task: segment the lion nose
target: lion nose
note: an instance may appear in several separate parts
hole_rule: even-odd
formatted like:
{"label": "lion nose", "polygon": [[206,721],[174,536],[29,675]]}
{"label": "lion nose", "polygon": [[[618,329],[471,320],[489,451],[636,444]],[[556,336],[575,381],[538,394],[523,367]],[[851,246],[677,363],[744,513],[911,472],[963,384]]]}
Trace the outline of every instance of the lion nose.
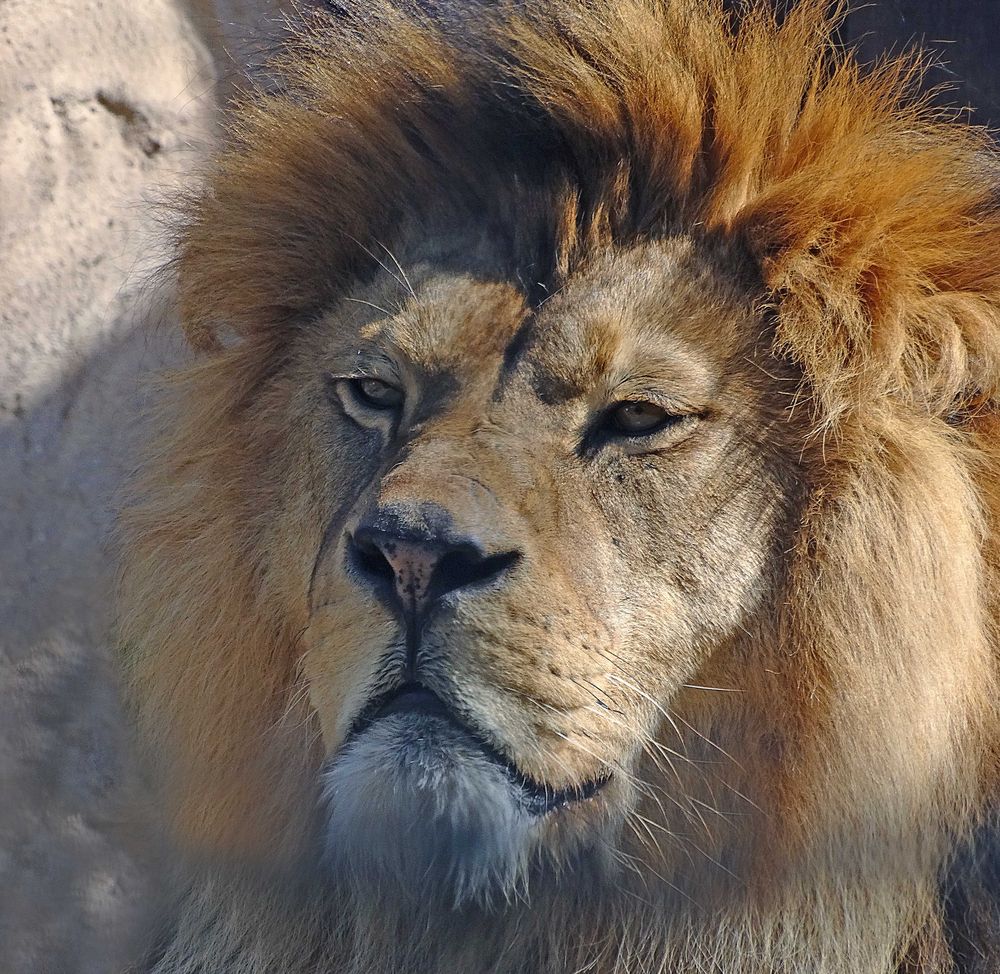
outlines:
{"label": "lion nose", "polygon": [[398,605],[408,617],[419,617],[448,593],[489,583],[503,574],[521,558],[517,550],[491,554],[475,538],[427,528],[427,519],[421,518],[421,527],[413,528],[407,518],[380,510],[357,527],[350,540],[355,570],[376,590],[390,591]]}

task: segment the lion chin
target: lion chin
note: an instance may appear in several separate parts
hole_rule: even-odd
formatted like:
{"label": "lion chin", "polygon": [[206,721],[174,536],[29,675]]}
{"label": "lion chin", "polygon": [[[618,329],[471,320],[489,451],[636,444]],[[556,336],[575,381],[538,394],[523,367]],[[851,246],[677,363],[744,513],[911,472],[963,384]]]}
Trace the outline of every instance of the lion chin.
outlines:
{"label": "lion chin", "polygon": [[128,692],[179,857],[176,904],[146,966],[158,974],[575,974],[900,974],[994,974],[997,891],[989,873],[1000,805],[1000,217],[997,150],[986,135],[911,97],[916,68],[906,59],[863,71],[839,45],[826,0],[804,0],[779,17],[765,0],[508,0],[485,4],[341,0],[291,33],[263,88],[237,105],[229,139],[184,208],[176,267],[192,361],[161,386],[157,437],[123,516],[120,631]]}
{"label": "lion chin", "polygon": [[[353,883],[357,889],[393,890],[415,902],[433,899],[459,909],[470,900],[488,906],[528,895],[530,866],[551,865],[551,846],[545,845],[546,817],[576,804],[593,801],[608,781],[602,778],[570,789],[549,789],[530,780],[454,714],[436,695],[421,687],[406,685],[365,709],[350,736],[322,773],[323,800],[329,812],[326,821],[326,857],[332,873]],[[562,860],[576,850],[560,848]]]}
{"label": "lion chin", "polygon": [[333,871],[365,886],[370,884],[400,891],[405,898],[442,897],[459,905],[468,899],[513,896],[538,841],[538,824],[507,769],[492,759],[468,733],[447,718],[417,712],[385,716],[350,740],[323,774],[323,792],[330,809],[327,825],[327,851]]}

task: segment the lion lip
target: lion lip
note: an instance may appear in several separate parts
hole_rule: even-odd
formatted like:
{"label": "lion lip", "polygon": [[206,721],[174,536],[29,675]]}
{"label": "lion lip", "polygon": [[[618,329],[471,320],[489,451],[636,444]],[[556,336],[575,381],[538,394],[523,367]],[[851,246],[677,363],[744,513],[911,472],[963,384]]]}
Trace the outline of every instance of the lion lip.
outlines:
{"label": "lion lip", "polygon": [[372,721],[398,713],[412,713],[449,719],[451,715],[443,701],[431,691],[417,684],[406,684],[381,704],[371,717]]}
{"label": "lion lip", "polygon": [[362,712],[352,727],[349,738],[356,737],[377,721],[392,716],[408,716],[432,718],[447,723],[471,740],[485,756],[500,768],[516,790],[521,804],[528,813],[534,816],[543,816],[558,809],[593,799],[610,780],[610,775],[603,775],[589,780],[579,785],[557,788],[537,782],[526,774],[458,716],[436,693],[417,683],[406,683],[394,690],[373,700]]}

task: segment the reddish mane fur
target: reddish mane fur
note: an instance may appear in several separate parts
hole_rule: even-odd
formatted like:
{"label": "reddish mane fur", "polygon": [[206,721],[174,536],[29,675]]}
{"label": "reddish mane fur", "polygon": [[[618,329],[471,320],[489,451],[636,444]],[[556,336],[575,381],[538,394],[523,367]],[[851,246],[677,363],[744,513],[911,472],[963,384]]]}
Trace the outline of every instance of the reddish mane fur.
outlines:
{"label": "reddish mane fur", "polygon": [[[952,123],[917,94],[919,64],[904,57],[866,72],[832,45],[828,3],[800,3],[780,28],[760,3],[736,24],[717,3],[521,4],[515,13],[442,31],[432,23],[374,5],[358,31],[316,28],[295,38],[277,64],[285,90],[245,106],[233,126],[234,145],[220,160],[210,195],[200,199],[183,245],[185,321],[194,344],[206,343],[220,322],[244,334],[276,329],[329,305],[362,256],[354,241],[384,236],[431,191],[439,205],[485,209],[516,237],[511,181],[570,166],[577,185],[547,214],[562,273],[599,233],[620,241],[668,227],[692,228],[741,242],[757,263],[780,318],[779,340],[804,367],[829,416],[892,393],[948,411],[962,398],[990,399],[997,388],[996,305],[1000,274],[993,256],[998,226],[994,150],[986,131]],[[318,262],[332,270],[324,279],[312,273]]]}

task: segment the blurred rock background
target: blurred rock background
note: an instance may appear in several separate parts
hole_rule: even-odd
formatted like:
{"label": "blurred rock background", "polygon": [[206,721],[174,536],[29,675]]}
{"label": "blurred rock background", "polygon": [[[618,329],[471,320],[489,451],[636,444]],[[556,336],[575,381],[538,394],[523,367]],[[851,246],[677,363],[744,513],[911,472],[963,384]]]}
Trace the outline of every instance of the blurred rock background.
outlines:
{"label": "blurred rock background", "polygon": [[[142,433],[143,374],[182,360],[168,283],[151,284],[149,272],[165,259],[162,227],[155,202],[193,179],[217,132],[218,110],[245,62],[280,35],[273,0],[0,0],[0,970],[12,974],[103,974],[124,970],[135,949],[145,903],[156,902],[156,843],[129,758],[109,644],[112,619],[113,556],[109,543],[116,490],[128,470],[133,444]],[[930,83],[959,83],[945,100],[977,106],[974,121],[1000,124],[1000,2],[996,0],[886,0],[853,12],[841,35],[869,58],[922,41],[939,54]]]}
{"label": "blurred rock background", "polygon": [[190,179],[214,134],[219,93],[226,91],[237,53],[254,46],[270,11],[265,3],[156,0],[0,0],[0,970],[8,974],[104,973],[124,969],[142,907],[156,890],[148,853],[153,841],[138,813],[109,648],[113,567],[108,545],[115,491],[126,471],[142,405],[140,375],[181,357],[167,290],[149,283],[149,270],[164,261],[162,227],[153,202]]}

